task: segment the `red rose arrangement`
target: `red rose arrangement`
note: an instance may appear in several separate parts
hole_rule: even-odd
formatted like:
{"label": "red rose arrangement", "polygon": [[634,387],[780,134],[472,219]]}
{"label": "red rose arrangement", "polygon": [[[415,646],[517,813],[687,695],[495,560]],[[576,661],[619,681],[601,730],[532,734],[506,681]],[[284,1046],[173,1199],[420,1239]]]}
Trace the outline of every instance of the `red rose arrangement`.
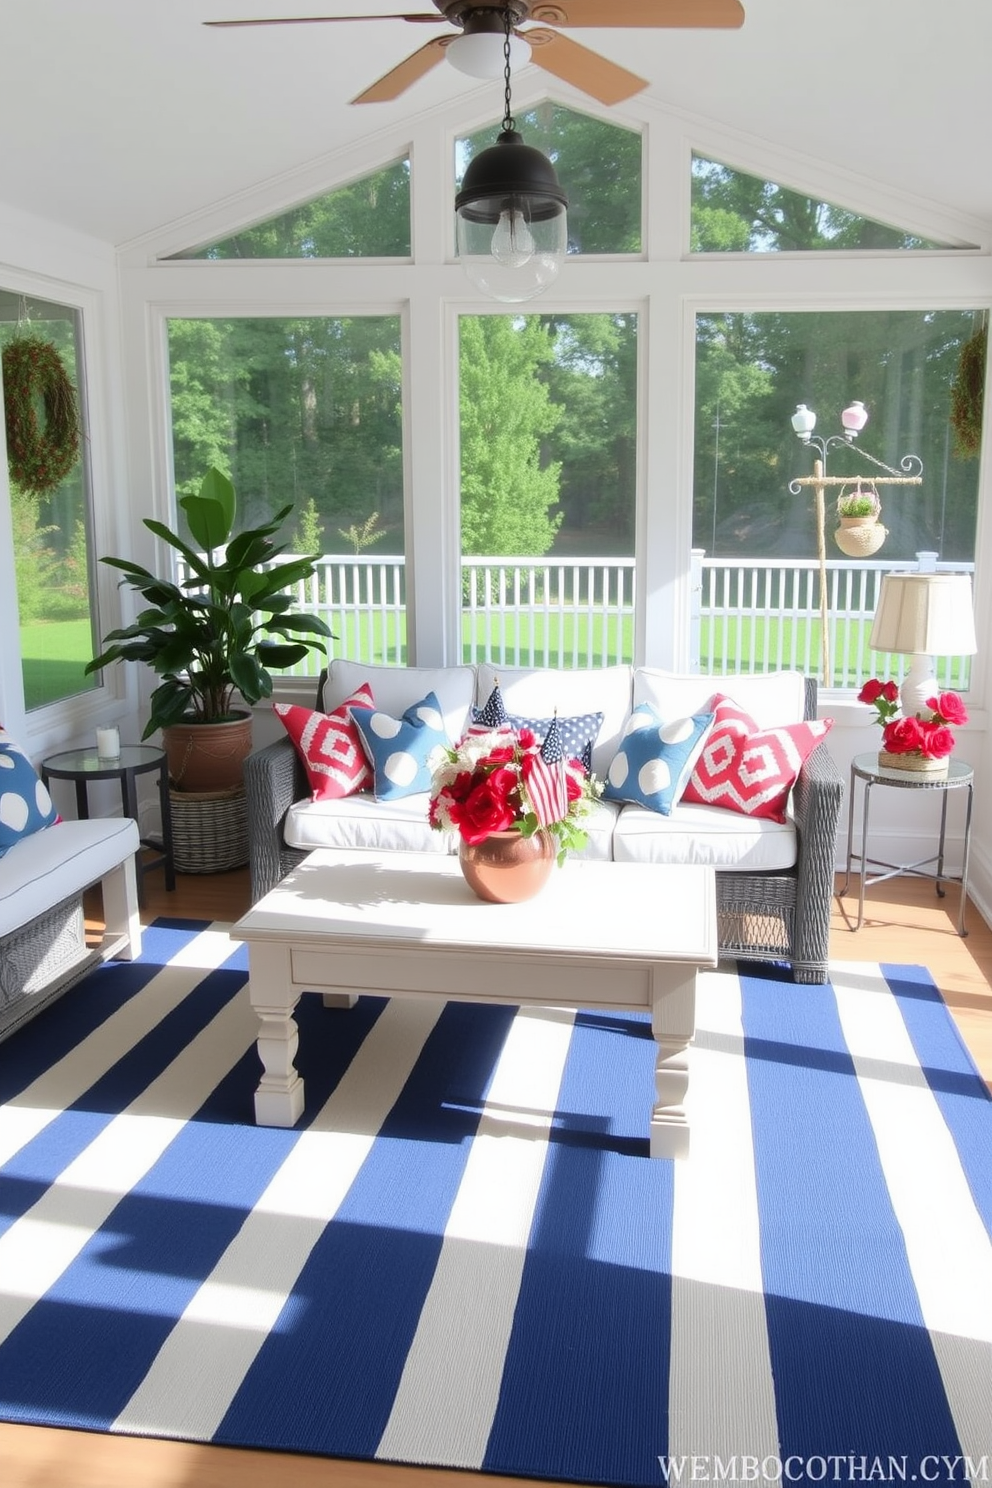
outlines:
{"label": "red rose arrangement", "polygon": [[561,803],[556,819],[543,819],[536,804],[538,777],[545,769],[540,742],[531,730],[500,729],[466,735],[457,746],[447,750],[432,774],[429,813],[430,826],[436,830],[457,832],[468,844],[478,844],[495,832],[515,831],[528,837],[543,826],[557,839],[559,864],[568,850],[583,846],[587,837],[580,823],[603,788],[576,759],[562,761]]}
{"label": "red rose arrangement", "polygon": [[876,720],[882,727],[883,750],[891,754],[917,753],[929,759],[943,759],[952,753],[955,742],[952,726],[967,723],[968,715],[960,696],[950,690],[925,700],[931,715],[899,716],[899,689],[895,682],[869,679],[858,694],[858,700],[875,707]]}

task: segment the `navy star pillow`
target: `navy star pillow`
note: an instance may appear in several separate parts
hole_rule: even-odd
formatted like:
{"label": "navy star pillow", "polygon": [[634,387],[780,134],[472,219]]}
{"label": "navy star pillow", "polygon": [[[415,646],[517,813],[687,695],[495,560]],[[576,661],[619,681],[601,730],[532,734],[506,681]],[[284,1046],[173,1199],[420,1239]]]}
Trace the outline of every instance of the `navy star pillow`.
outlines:
{"label": "navy star pillow", "polygon": [[[557,721],[566,758],[579,760],[590,775],[592,767],[592,750],[604,719],[603,712],[567,717],[558,717]],[[528,728],[534,733],[539,742],[543,742],[553,719],[508,715],[507,722],[514,729]]]}

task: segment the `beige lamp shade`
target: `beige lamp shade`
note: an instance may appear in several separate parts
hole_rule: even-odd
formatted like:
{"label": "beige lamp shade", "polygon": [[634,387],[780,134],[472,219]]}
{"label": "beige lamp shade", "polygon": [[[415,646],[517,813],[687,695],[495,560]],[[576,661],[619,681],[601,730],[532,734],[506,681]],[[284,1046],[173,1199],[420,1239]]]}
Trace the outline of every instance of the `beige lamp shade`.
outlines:
{"label": "beige lamp shade", "polygon": [[974,654],[977,649],[972,603],[971,581],[968,575],[928,573],[892,573],[883,576],[880,597],[871,632],[870,645],[874,650],[888,653],[961,656]]}
{"label": "beige lamp shade", "polygon": [[972,604],[971,579],[966,575],[912,572],[887,574],[883,577],[878,607],[874,619],[869,644],[874,651],[910,655],[916,657],[901,688],[902,709],[907,716],[926,711],[926,699],[934,694],[936,684],[931,661],[932,656],[958,656],[975,654],[977,647]]}

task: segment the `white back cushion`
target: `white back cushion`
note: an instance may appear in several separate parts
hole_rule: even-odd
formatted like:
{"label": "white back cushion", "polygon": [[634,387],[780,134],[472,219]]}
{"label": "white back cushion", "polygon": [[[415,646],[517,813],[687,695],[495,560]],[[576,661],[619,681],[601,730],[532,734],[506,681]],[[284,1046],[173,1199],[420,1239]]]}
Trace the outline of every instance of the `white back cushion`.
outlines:
{"label": "white back cushion", "polygon": [[805,678],[800,671],[783,671],[750,675],[709,676],[698,674],[681,674],[647,668],[637,668],[633,675],[633,705],[649,702],[667,719],[690,715],[703,709],[712,697],[719,693],[729,697],[754,718],[757,725],[762,729],[802,721],[805,707]]}
{"label": "white back cushion", "polygon": [[371,684],[376,709],[399,719],[407,709],[433,691],[440,704],[448,737],[454,743],[462,736],[468,723],[475,687],[475,668],[469,667],[421,668],[398,666],[371,665],[336,657],[330,664],[323,691],[323,711],[328,712],[352,696],[357,687],[365,680]]}

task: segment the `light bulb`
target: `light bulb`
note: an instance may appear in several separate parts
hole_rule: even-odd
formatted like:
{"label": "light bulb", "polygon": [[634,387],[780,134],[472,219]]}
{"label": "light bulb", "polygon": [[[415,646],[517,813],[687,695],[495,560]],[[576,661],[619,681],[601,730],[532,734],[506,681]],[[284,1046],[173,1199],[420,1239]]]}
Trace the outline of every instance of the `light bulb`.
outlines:
{"label": "light bulb", "polygon": [[504,267],[518,268],[528,263],[535,251],[535,241],[522,213],[509,207],[502,210],[492,237],[491,250],[493,258]]}

